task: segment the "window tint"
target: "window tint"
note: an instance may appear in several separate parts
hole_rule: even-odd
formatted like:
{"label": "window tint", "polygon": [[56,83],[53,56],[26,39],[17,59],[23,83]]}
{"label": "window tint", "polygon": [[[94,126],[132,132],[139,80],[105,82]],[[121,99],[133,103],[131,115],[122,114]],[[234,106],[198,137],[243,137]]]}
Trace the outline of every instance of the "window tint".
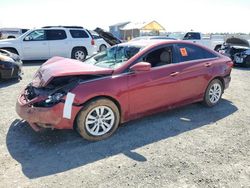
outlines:
{"label": "window tint", "polygon": [[200,33],[190,32],[189,32],[184,36],[184,40],[200,40],[201,38]]}
{"label": "window tint", "polygon": [[67,38],[66,35],[65,31],[63,30],[46,30],[47,39],[50,40],[62,40]]}
{"label": "window tint", "polygon": [[177,48],[177,52],[180,58],[180,62],[195,60],[200,59],[214,58],[217,57],[216,55],[204,49],[197,46],[196,46],[189,44],[178,44]]}
{"label": "window tint", "polygon": [[173,63],[173,50],[172,46],[168,46],[166,47],[165,47],[154,50],[146,55],[143,59],[146,62],[152,63],[151,64],[152,67],[157,67],[162,66]]}
{"label": "window tint", "polygon": [[102,38],[98,35],[92,35],[94,39],[100,39]]}
{"label": "window tint", "polygon": [[73,38],[89,38],[89,35],[83,30],[70,30],[70,33]]}
{"label": "window tint", "polygon": [[41,41],[46,39],[44,30],[36,30],[30,33],[25,37],[24,41]]}

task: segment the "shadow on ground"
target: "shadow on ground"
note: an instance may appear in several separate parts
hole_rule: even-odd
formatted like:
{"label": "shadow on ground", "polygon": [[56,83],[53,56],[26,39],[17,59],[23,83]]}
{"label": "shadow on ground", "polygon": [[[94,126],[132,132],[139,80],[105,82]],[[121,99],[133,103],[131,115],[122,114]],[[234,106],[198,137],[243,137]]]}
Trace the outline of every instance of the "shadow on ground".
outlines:
{"label": "shadow on ground", "polygon": [[3,88],[4,88],[8,87],[12,85],[20,82],[20,80],[16,78],[13,79],[3,80],[0,81],[0,89]]}
{"label": "shadow on ground", "polygon": [[26,60],[24,61],[23,62],[23,66],[39,66],[46,62],[46,60],[35,60],[29,61],[31,60]]}
{"label": "shadow on ground", "polygon": [[29,127],[27,123],[16,119],[11,125],[7,134],[6,142],[10,155],[22,165],[22,171],[27,177],[31,179],[50,175],[62,172],[88,164],[112,156],[122,153],[133,160],[143,162],[147,160],[146,157],[133,151],[138,148],[161,140],[176,136],[185,132],[193,130],[227,117],[237,111],[237,107],[233,105],[230,101],[222,100],[220,104],[213,108],[206,108],[199,104],[190,105],[185,107],[162,113],[127,123],[118,129],[117,133],[110,138],[106,140],[98,142],[89,142],[81,138],[78,134],[71,130],[65,131],[47,131],[44,133],[36,133]]}

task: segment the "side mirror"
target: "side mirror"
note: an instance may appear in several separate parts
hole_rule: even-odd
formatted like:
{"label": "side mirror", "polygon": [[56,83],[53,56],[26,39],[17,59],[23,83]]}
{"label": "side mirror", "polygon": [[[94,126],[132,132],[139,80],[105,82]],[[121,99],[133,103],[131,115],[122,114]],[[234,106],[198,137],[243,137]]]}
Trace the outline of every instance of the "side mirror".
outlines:
{"label": "side mirror", "polygon": [[140,62],[138,63],[137,63],[134,65],[130,67],[130,70],[134,72],[145,72],[150,70],[151,68],[151,64],[147,62]]}
{"label": "side mirror", "polygon": [[32,37],[30,36],[26,36],[24,39],[24,41],[31,41],[32,39]]}

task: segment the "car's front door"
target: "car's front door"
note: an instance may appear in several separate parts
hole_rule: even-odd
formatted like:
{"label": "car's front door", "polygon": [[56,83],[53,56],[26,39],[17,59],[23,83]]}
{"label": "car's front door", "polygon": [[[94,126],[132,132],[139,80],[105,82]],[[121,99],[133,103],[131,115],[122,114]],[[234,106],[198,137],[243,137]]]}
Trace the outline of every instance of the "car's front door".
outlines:
{"label": "car's front door", "polygon": [[178,73],[179,74],[179,64],[174,64],[175,58],[173,55],[173,46],[166,46],[161,48],[154,50],[146,55],[142,60],[151,63],[152,67],[150,71],[137,73],[135,72],[130,74],[128,79],[129,91],[129,107],[131,116],[139,116],[144,113],[170,105],[180,100],[181,100],[181,95],[178,94],[179,86],[175,83],[179,81]]}
{"label": "car's front door", "polygon": [[49,47],[45,32],[43,29],[38,29],[40,30],[35,30],[25,36],[22,43],[23,55],[23,59],[26,60],[41,60],[48,59],[49,57]]}

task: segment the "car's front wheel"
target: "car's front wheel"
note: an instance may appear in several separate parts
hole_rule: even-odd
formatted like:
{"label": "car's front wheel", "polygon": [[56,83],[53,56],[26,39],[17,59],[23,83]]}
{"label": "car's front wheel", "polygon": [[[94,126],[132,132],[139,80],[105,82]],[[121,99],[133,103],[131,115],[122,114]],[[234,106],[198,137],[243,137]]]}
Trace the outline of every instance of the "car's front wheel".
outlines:
{"label": "car's front wheel", "polygon": [[77,118],[77,130],[82,137],[90,141],[97,141],[105,139],[109,137],[115,132],[118,127],[120,120],[120,115],[119,110],[116,105],[111,101],[105,98],[101,98],[92,101],[85,106],[80,112]]}
{"label": "car's front wheel", "polygon": [[218,79],[215,79],[211,81],[206,90],[204,98],[204,101],[203,101],[205,105],[211,107],[217,104],[220,100],[223,93],[223,86],[222,82]]}

